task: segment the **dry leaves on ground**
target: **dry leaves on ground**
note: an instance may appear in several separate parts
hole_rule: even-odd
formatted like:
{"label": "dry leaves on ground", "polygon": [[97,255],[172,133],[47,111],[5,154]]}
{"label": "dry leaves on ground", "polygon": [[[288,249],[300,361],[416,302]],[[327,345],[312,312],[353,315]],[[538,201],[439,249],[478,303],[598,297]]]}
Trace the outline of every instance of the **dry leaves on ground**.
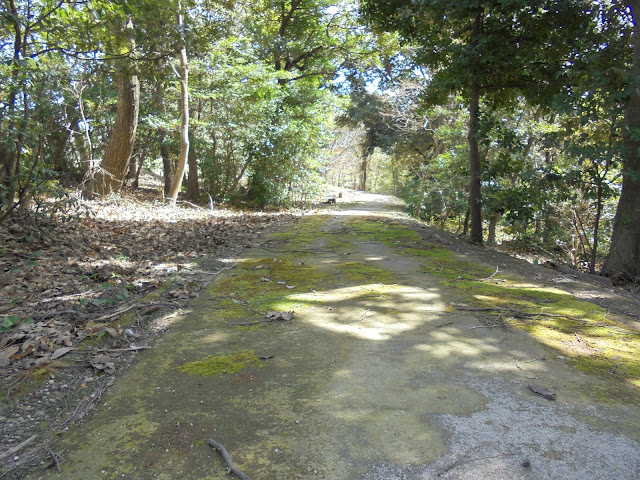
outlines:
{"label": "dry leaves on ground", "polygon": [[127,312],[147,315],[167,306],[178,307],[199,294],[202,288],[211,278],[198,263],[205,256],[230,255],[255,241],[255,237],[275,222],[292,218],[287,214],[269,214],[219,210],[215,212],[197,208],[170,207],[159,202],[142,203],[130,198],[86,203],[94,215],[69,219],[64,222],[54,219],[15,218],[0,229],[0,370],[0,374],[10,374],[8,368],[41,366],[59,357],[62,348],[71,348],[86,338],[108,335],[116,338],[124,333],[118,322]]}

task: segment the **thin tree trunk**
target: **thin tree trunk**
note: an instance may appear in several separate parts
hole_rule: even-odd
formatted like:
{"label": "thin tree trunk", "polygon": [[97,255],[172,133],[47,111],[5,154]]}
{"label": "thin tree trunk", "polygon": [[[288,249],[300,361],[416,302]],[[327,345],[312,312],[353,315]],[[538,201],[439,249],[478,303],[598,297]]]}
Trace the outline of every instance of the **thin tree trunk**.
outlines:
{"label": "thin tree trunk", "polygon": [[[180,138],[180,151],[176,170],[168,196],[171,204],[175,205],[179,193],[182,185],[185,170],[189,153],[189,106],[188,83],[188,63],[186,46],[183,39],[179,54],[180,62],[180,105],[181,115]],[[178,1],[178,8],[177,22],[179,31],[183,36],[184,26],[183,21],[182,2]]]}
{"label": "thin tree trunk", "polygon": [[6,136],[6,140],[0,142],[0,203],[9,206],[14,202],[17,190],[20,167],[20,159],[21,143],[16,132],[22,130],[16,127],[16,122],[14,117],[18,95],[20,90],[19,85],[20,70],[19,66],[22,60],[23,38],[23,32],[18,13],[14,0],[9,0],[7,20],[12,25],[14,32],[14,47],[12,69],[12,85],[9,92],[7,114],[9,119],[7,128],[4,132],[0,131]]}
{"label": "thin tree trunk", "polygon": [[368,164],[369,160],[369,156],[365,154],[361,159],[360,163],[359,182],[358,191],[366,191],[367,175]]}
{"label": "thin tree trunk", "polygon": [[495,212],[490,216],[489,221],[487,244],[491,246],[496,246],[496,230],[497,224],[501,214],[499,212]]}
{"label": "thin tree trunk", "polygon": [[482,206],[481,183],[481,164],[477,137],[478,133],[479,113],[479,104],[481,89],[479,85],[473,84],[471,90],[471,95],[469,109],[469,117],[468,140],[469,150],[470,172],[469,203],[471,224],[470,239],[472,243],[481,244],[483,239],[482,224]]}
{"label": "thin tree trunk", "polygon": [[164,144],[166,136],[163,132],[161,140],[160,151],[163,167],[164,186],[163,189],[165,196],[168,196],[171,186],[173,174],[172,164],[170,156],[170,151],[168,146],[165,142]]}
{"label": "thin tree trunk", "polygon": [[599,228],[601,216],[603,199],[603,187],[602,182],[605,180],[602,177],[599,181],[597,188],[597,205],[594,222],[593,243],[591,251],[591,256],[589,268],[591,274],[595,274],[595,267],[597,258],[597,254],[599,239]]}
{"label": "thin tree trunk", "polygon": [[196,153],[194,148],[190,148],[188,156],[188,161],[189,169],[187,183],[187,193],[189,200],[193,201],[198,199],[200,193],[199,189],[198,172],[198,167]]}
{"label": "thin tree trunk", "polygon": [[462,234],[463,236],[468,234],[470,217],[470,209],[467,209],[466,214],[465,212],[465,217],[463,225],[463,232]]}
{"label": "thin tree trunk", "polygon": [[640,131],[640,24],[640,0],[632,0],[627,3],[630,7],[634,19],[632,67],[629,77],[632,83],[631,93],[625,113],[625,125],[623,174],[622,189],[615,217],[610,251],[604,267],[605,273],[614,278],[636,281],[640,278],[640,137],[637,132]]}
{"label": "thin tree trunk", "polygon": [[102,195],[117,191],[121,188],[127,172],[135,141],[138,120],[140,93],[140,86],[137,76],[122,70],[118,74],[118,88],[119,92],[115,123],[110,135],[101,165],[101,169],[96,178],[96,191]]}

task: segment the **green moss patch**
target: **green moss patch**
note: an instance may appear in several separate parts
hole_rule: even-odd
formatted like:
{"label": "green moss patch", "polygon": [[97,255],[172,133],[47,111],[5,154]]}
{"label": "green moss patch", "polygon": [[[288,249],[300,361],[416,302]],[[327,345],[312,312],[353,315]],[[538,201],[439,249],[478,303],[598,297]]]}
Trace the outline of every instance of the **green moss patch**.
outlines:
{"label": "green moss patch", "polygon": [[261,367],[264,363],[258,357],[254,351],[248,350],[224,356],[209,356],[203,359],[183,364],[176,369],[183,373],[205,376],[210,376],[224,374],[231,374],[236,373],[248,367],[254,366]]}
{"label": "green moss patch", "polygon": [[425,273],[454,280],[465,279],[475,279],[481,277],[486,277],[492,274],[494,270],[490,268],[481,266],[458,258],[453,252],[441,246],[425,243],[419,248],[408,248],[403,250],[403,254],[420,257],[424,263]]}
{"label": "green moss patch", "polygon": [[346,262],[338,265],[338,269],[342,272],[349,281],[361,283],[366,282],[367,284],[376,283],[383,283],[387,284],[395,282],[393,274],[389,271],[378,267],[357,262]]}
{"label": "green moss patch", "polygon": [[320,230],[330,219],[330,216],[315,215],[306,217],[299,222],[294,226],[285,231],[272,234],[271,238],[281,240],[287,243],[287,246],[293,249],[308,247],[320,238],[328,235]]}
{"label": "green moss patch", "polygon": [[535,339],[567,356],[576,367],[586,372],[614,377],[640,387],[640,334],[635,330],[610,318],[606,310],[594,304],[576,299],[568,293],[558,290],[510,281],[500,284],[494,284],[487,281],[462,280],[442,282],[470,294],[469,303],[475,307],[496,309],[489,316],[510,326],[527,331]]}
{"label": "green moss patch", "polygon": [[235,271],[235,276],[230,276],[213,285],[210,291],[217,298],[215,303],[219,316],[226,318],[253,318],[264,314],[268,311],[285,311],[298,310],[307,304],[296,298],[296,294],[305,293],[321,285],[325,275],[317,271],[316,267],[281,259],[261,258],[242,263]]}
{"label": "green moss patch", "polygon": [[627,383],[640,387],[640,334],[635,330],[609,317],[606,310],[592,303],[575,299],[572,294],[553,288],[539,286],[527,281],[499,274],[492,277],[495,269],[468,262],[442,246],[424,244],[419,248],[407,248],[402,251],[423,261],[425,272],[444,278],[440,283],[444,286],[454,288],[466,294],[465,302],[488,322],[503,323],[515,328],[527,331],[533,338],[569,358],[576,367],[586,372],[622,379]]}
{"label": "green moss patch", "polygon": [[396,223],[383,220],[367,219],[359,219],[348,222],[348,225],[352,232],[358,235],[359,239],[379,241],[389,246],[396,247],[400,245],[416,243],[421,241],[420,235],[406,226]]}

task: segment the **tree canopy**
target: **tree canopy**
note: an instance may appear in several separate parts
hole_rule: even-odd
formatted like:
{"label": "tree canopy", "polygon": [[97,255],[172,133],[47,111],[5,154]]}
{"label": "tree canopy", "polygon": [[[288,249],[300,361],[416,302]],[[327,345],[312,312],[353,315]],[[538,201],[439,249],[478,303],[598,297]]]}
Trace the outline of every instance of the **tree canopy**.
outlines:
{"label": "tree canopy", "polygon": [[387,1],[263,0],[256,2],[212,2],[208,0],[152,1],[5,0],[0,5],[0,76],[0,221],[33,201],[44,209],[53,198],[71,208],[75,201],[68,188],[78,188],[85,197],[136,188],[143,169],[162,175],[164,197],[207,202],[228,202],[259,207],[299,204],[315,197],[325,178],[357,188],[377,189],[402,195],[413,215],[469,235],[470,241],[496,243],[498,231],[510,241],[553,253],[561,250],[574,264],[632,280],[640,275],[639,189],[637,130],[638,32],[633,27],[638,4],[620,1],[546,0]]}

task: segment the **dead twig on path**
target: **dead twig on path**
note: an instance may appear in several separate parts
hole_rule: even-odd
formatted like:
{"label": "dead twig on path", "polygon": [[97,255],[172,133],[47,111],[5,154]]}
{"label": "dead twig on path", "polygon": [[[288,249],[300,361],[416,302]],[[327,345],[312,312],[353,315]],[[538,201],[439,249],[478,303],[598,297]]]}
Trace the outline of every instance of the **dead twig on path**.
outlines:
{"label": "dead twig on path", "polygon": [[189,270],[185,271],[183,270],[177,273],[184,274],[188,274],[193,275],[197,274],[212,275],[218,275],[223,272],[226,271],[230,270],[236,267],[236,263],[234,265],[227,267],[220,268],[218,271],[214,272],[205,271],[201,270]]}
{"label": "dead twig on path", "polygon": [[497,264],[495,272],[491,275],[490,276],[483,279],[483,280],[487,280],[490,279],[496,275],[499,271],[499,267]]}
{"label": "dead twig on path", "polygon": [[233,462],[230,455],[224,446],[212,438],[208,438],[208,444],[220,453],[225,461],[227,465],[229,473],[232,473],[242,480],[251,480],[250,477],[236,467]]}
{"label": "dead twig on path", "polygon": [[110,386],[115,380],[111,377],[107,377],[101,384],[95,392],[85,401],[80,403],[72,414],[68,418],[54,428],[59,429],[68,423],[75,420],[82,418],[93,404],[97,402],[108,386]]}
{"label": "dead twig on path", "polygon": [[464,456],[455,462],[443,469],[436,473],[436,476],[439,477],[451,470],[459,466],[469,463],[484,460],[503,457],[508,456],[513,456],[518,455],[515,453],[506,453],[490,456],[481,457],[473,458],[467,458],[468,454]]}
{"label": "dead twig on path", "polygon": [[[524,372],[524,371],[518,364],[519,357],[516,357],[514,361],[515,362],[515,366],[520,370]],[[537,379],[537,377],[530,377],[525,375],[526,378],[529,379]],[[527,362],[525,363],[529,363],[531,362]]]}
{"label": "dead twig on path", "polygon": [[102,322],[125,313],[131,310],[136,308],[140,308],[152,306],[161,306],[159,305],[168,306],[179,306],[179,304],[172,302],[156,302],[158,303],[152,302],[154,303],[140,304],[133,304],[125,308],[120,309],[116,311],[93,320],[95,322]]}
{"label": "dead twig on path", "polygon": [[50,468],[55,468],[59,474],[60,473],[61,473],[60,463],[60,459],[61,455],[54,453],[48,446],[44,448],[48,451],[48,452],[51,457],[53,462]]}
{"label": "dead twig on path", "polygon": [[436,328],[440,328],[448,326],[454,324],[454,322],[449,322],[439,325],[437,325]]}
{"label": "dead twig on path", "polygon": [[11,448],[5,452],[1,454],[0,455],[0,461],[15,454],[27,446],[35,440],[36,436],[37,435],[33,435],[21,443]]}
{"label": "dead twig on path", "polygon": [[68,352],[70,353],[94,353],[115,352],[119,352],[134,351],[150,349],[153,348],[150,346],[132,346],[134,347],[120,348],[110,348],[88,349],[73,349]]}
{"label": "dead twig on path", "polygon": [[230,326],[253,326],[261,324],[270,323],[274,323],[280,321],[288,321],[293,318],[294,312],[268,312],[266,315],[267,318],[265,320],[250,322],[232,323],[224,322]]}

